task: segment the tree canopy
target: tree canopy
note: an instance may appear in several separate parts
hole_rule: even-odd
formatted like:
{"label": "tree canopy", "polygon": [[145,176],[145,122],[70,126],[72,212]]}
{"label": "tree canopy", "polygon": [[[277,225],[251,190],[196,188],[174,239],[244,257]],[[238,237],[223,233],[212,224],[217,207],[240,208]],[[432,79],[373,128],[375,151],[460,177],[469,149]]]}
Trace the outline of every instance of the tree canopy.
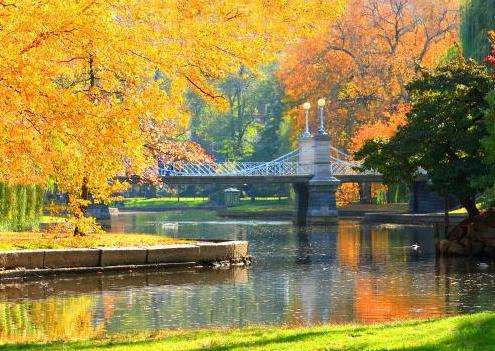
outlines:
{"label": "tree canopy", "polygon": [[395,135],[388,140],[380,139],[368,140],[356,154],[357,159],[364,159],[364,167],[381,172],[388,183],[411,182],[417,177],[426,174],[431,183],[433,190],[442,195],[454,194],[472,217],[478,213],[475,203],[475,197],[484,190],[487,184],[482,184],[482,179],[486,180],[485,176],[491,173],[491,166],[485,161],[486,153],[482,140],[488,137],[487,124],[485,120],[485,114],[489,104],[486,98],[495,87],[493,76],[485,66],[457,55],[451,60],[431,71],[424,71],[406,87],[410,97],[411,110],[407,113],[405,125],[399,126]]}
{"label": "tree canopy", "polygon": [[[385,119],[386,113],[394,114],[398,105],[408,101],[408,96],[405,87],[413,78],[421,67],[430,68],[435,67],[443,55],[456,42],[459,22],[459,0],[350,0],[344,14],[331,25],[326,34],[314,38],[310,38],[292,48],[282,61],[280,76],[285,85],[288,98],[298,105],[307,100],[315,101],[321,97],[326,97],[328,103],[326,109],[332,120],[328,127],[334,141],[344,148],[349,148],[354,133],[363,125]],[[301,131],[304,119],[301,110],[293,109],[290,116]],[[316,125],[317,121],[311,121]]]}
{"label": "tree canopy", "polygon": [[64,0],[0,0],[0,111],[0,180],[12,183],[43,183],[51,179],[70,195],[72,208],[79,212],[88,202],[90,193],[95,200],[104,201],[120,185],[112,178],[126,173],[139,174],[152,164],[158,151],[172,158],[195,156],[190,147],[183,147],[189,116],[184,102],[184,92],[190,89],[202,95],[208,102],[220,107],[225,106],[225,99],[210,80],[225,78],[242,65],[254,70],[260,65],[272,60],[286,45],[319,32],[341,12],[342,0],[253,1],[153,0],[68,1]]}
{"label": "tree canopy", "polygon": [[228,102],[228,109],[223,111],[209,105],[197,94],[190,95],[188,100],[191,112],[191,137],[218,159],[251,161],[266,161],[280,156],[280,152],[286,151],[281,137],[288,137],[288,135],[282,136],[282,119],[285,108],[283,89],[273,73],[274,65],[266,66],[260,74],[254,74],[245,67],[241,67],[238,72],[218,82],[219,89]]}

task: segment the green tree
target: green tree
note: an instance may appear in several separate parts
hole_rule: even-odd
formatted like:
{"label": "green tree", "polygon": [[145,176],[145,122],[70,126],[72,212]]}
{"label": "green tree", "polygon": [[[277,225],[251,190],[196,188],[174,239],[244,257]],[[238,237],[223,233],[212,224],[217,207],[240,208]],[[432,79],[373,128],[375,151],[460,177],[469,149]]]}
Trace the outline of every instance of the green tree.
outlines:
{"label": "green tree", "polygon": [[491,174],[491,165],[485,160],[486,153],[481,141],[489,136],[485,120],[485,112],[489,105],[486,97],[495,87],[493,77],[485,66],[458,55],[449,62],[432,71],[424,72],[407,86],[411,101],[411,110],[407,115],[407,124],[399,128],[395,136],[388,141],[378,140],[368,140],[356,154],[356,158],[363,159],[365,168],[377,170],[382,173],[386,182],[390,184],[412,181],[426,171],[434,190],[439,194],[445,196],[449,194],[455,195],[466,209],[471,218],[479,213],[476,207],[476,196],[492,184],[487,184],[486,174]]}
{"label": "green tree", "polygon": [[462,42],[463,50],[466,57],[473,58],[481,63],[490,52],[490,43],[488,39],[488,32],[495,29],[495,0],[467,0],[463,8],[461,29],[460,33]]}
{"label": "green tree", "polygon": [[207,105],[205,101],[196,94],[190,93],[187,100],[192,114],[191,123],[191,138],[221,159],[226,159],[235,161],[254,160],[252,161],[268,160],[281,154],[288,146],[282,141],[286,137],[282,124],[282,118],[285,107],[283,101],[284,93],[282,88],[274,76],[274,66],[269,66],[262,73],[256,75],[242,66],[237,73],[221,81],[217,84],[228,104],[228,109],[224,111],[219,111],[213,107]]}
{"label": "green tree", "polygon": [[[495,91],[493,91],[487,96],[488,107],[486,111],[486,115],[485,120],[487,128],[488,136],[485,137],[482,142],[486,152],[486,161],[491,167],[495,168]],[[482,198],[483,204],[487,207],[491,207],[495,205],[495,187],[493,187],[493,183],[492,179],[495,175],[492,173],[488,174],[482,179],[481,184],[483,184],[489,189],[483,194]]]}
{"label": "green tree", "polygon": [[279,156],[290,151],[290,145],[288,132],[284,127],[283,115],[286,108],[284,101],[284,91],[282,85],[271,75],[269,75],[259,82],[256,91],[255,100],[258,105],[258,112],[261,117],[259,130],[251,159],[254,161],[265,161],[274,159]]}

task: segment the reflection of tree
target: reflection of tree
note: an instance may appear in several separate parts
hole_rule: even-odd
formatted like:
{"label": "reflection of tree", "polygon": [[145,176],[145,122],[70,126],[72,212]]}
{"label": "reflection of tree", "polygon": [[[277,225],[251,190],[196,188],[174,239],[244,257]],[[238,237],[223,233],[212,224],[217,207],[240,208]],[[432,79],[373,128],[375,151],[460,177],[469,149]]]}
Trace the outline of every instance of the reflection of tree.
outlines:
{"label": "reflection of tree", "polygon": [[360,259],[361,241],[361,234],[360,227],[356,225],[339,225],[338,230],[338,236],[337,249],[339,261],[341,266],[351,268],[357,268],[359,264]]}
{"label": "reflection of tree", "polygon": [[366,274],[360,277],[356,282],[355,314],[357,319],[364,322],[378,322],[402,319],[434,317],[442,315],[445,310],[445,302],[442,294],[437,292],[434,285],[425,281],[420,282],[420,284],[414,285],[410,272],[404,271],[402,276],[392,275],[382,275],[374,276],[370,274]]}
{"label": "reflection of tree", "polygon": [[73,297],[64,299],[56,298],[40,301],[25,301],[17,303],[0,303],[0,340],[5,341],[26,342],[31,341],[54,340],[64,340],[80,338],[93,337],[97,335],[101,330],[93,324],[92,318],[93,306],[92,299],[86,295],[79,297]]}
{"label": "reflection of tree", "polygon": [[388,231],[384,230],[380,230],[375,227],[371,231],[371,250],[372,262],[376,264],[377,263],[386,263],[389,258],[389,235]]}

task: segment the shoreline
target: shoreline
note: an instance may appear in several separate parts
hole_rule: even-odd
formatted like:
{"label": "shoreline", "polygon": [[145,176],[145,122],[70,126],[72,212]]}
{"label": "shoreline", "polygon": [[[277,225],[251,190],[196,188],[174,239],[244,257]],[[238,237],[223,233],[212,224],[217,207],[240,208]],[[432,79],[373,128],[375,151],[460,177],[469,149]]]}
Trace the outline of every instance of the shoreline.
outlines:
{"label": "shoreline", "polygon": [[75,274],[89,272],[97,272],[154,268],[162,268],[182,266],[217,266],[246,265],[250,263],[247,241],[199,241],[193,244],[176,244],[146,247],[108,247],[93,249],[59,249],[0,251],[0,280],[64,274]]}

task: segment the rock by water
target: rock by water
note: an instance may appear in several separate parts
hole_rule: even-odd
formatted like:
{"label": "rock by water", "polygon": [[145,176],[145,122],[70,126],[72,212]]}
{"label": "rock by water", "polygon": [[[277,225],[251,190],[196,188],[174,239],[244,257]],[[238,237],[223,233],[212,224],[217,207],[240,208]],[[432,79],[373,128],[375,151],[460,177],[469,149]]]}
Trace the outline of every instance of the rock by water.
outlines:
{"label": "rock by water", "polygon": [[471,219],[466,219],[454,227],[449,233],[446,239],[440,240],[437,244],[437,251],[440,255],[447,256],[463,256],[484,257],[495,258],[495,209],[490,209]]}

